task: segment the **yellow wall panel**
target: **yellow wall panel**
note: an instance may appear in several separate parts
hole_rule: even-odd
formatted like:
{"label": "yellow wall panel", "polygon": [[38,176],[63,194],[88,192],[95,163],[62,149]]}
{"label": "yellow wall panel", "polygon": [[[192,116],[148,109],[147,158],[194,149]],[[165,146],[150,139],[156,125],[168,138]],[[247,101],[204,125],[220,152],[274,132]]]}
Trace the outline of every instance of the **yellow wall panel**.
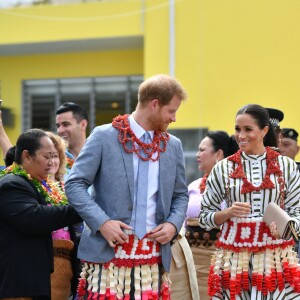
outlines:
{"label": "yellow wall panel", "polygon": [[144,50],[144,72],[145,78],[152,76],[156,74],[169,74],[169,1],[163,0],[146,0],[145,11],[146,9],[145,20]]}
{"label": "yellow wall panel", "polygon": [[[143,70],[143,52],[140,48],[133,50],[114,51],[92,52],[71,53],[59,54],[37,55],[0,57],[0,80],[10,77],[14,81],[29,79],[41,79],[48,78],[71,77],[100,76],[104,76],[130,74],[141,74]],[[2,86],[2,92],[6,91],[5,86]]]}
{"label": "yellow wall panel", "polygon": [[299,20],[300,6],[300,1],[232,1],[201,1],[201,12],[204,21],[200,29],[202,38],[203,56],[199,57],[203,62],[205,76],[203,85],[205,96],[206,110],[201,124],[212,129],[224,128],[230,132],[234,132],[234,117],[237,110],[243,105],[249,103],[257,103],[267,107],[274,107],[283,110],[286,116],[281,126],[300,127],[297,121],[297,111],[300,107],[297,101],[300,90],[299,83],[300,18]]}
{"label": "yellow wall panel", "polygon": [[203,60],[199,58],[203,56],[203,51],[202,38],[200,33],[201,19],[200,1],[188,0],[183,1],[176,1],[176,5],[175,14],[176,18],[175,29],[176,33],[175,42],[176,47],[175,52],[175,75],[188,92],[188,100],[183,103],[178,113],[176,124],[174,124],[174,127],[183,128],[189,128],[193,127],[199,128],[203,121],[203,116],[205,109],[204,92],[203,83],[204,85]]}
{"label": "yellow wall panel", "polygon": [[0,9],[0,44],[13,44],[35,42],[44,42],[65,40],[88,39],[121,36],[141,35],[143,30],[142,1],[130,0],[132,1],[107,1],[95,3],[72,4],[66,5],[48,5],[11,9]]}

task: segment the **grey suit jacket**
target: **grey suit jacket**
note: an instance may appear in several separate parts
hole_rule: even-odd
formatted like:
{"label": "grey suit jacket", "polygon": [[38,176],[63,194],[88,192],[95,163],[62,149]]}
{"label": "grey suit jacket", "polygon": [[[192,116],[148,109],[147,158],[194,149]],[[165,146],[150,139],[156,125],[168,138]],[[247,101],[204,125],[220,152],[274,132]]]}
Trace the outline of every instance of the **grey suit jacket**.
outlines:
{"label": "grey suit jacket", "polygon": [[[103,223],[110,219],[119,220],[127,224],[131,222],[134,194],[134,183],[133,154],[125,152],[118,138],[118,131],[110,123],[95,128],[89,137],[74,164],[65,186],[67,195],[70,203],[84,220],[86,225],[82,234],[77,257],[86,261],[99,263],[110,261],[114,256],[114,251],[98,230]],[[159,162],[159,183],[156,216],[157,225],[167,221],[174,224],[179,232],[185,219],[188,201],[188,197],[182,148],[180,140],[171,135],[167,145],[166,152],[162,153]],[[171,259],[170,243],[161,247],[162,260],[165,270],[169,270]],[[86,190],[92,185],[93,187],[91,195]]]}

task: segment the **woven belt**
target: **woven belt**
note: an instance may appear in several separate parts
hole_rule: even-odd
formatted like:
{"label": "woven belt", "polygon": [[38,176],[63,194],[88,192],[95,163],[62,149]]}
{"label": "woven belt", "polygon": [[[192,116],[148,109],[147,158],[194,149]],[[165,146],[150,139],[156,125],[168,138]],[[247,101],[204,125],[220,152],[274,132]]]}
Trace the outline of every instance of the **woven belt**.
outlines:
{"label": "woven belt", "polygon": [[[214,241],[218,240],[218,239],[220,235],[220,230],[218,229],[213,229],[209,231],[207,231],[199,226],[187,226],[186,229],[186,238],[191,241],[196,238],[199,240],[209,240]],[[199,234],[194,234],[197,233]]]}
{"label": "woven belt", "polygon": [[71,251],[63,248],[55,248],[57,247],[53,248],[53,254],[54,256],[64,258],[71,261]]}

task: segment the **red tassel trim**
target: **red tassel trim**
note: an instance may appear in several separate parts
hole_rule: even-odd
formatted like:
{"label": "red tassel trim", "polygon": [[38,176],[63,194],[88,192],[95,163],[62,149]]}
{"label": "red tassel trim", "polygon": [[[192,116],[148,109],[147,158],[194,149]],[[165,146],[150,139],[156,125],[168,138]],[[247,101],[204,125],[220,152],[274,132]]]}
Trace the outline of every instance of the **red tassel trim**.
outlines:
{"label": "red tassel trim", "polygon": [[[283,272],[277,272],[273,267],[270,274],[265,276],[261,274],[253,273],[251,278],[253,287],[256,286],[258,291],[261,291],[264,296],[269,295],[267,294],[273,292],[278,288],[281,292],[285,287],[285,283],[288,283],[293,289],[295,293],[300,293],[300,268],[295,266],[291,267],[288,262],[282,262]],[[214,267],[210,265],[210,269],[208,281],[208,292],[209,296],[216,296],[222,294],[222,289],[230,289],[230,299],[235,300],[236,295],[241,295],[241,292],[249,290],[249,276],[246,271],[239,274],[232,278],[229,271],[223,271],[221,276],[214,273]]]}

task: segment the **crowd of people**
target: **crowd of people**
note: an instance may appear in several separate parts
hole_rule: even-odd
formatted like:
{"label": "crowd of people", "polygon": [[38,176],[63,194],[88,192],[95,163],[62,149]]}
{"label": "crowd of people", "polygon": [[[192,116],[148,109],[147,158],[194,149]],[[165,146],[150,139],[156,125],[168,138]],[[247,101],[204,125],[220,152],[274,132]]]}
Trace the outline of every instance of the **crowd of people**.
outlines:
{"label": "crowd of people", "polygon": [[262,219],[269,203],[275,203],[293,219],[293,230],[300,236],[300,173],[295,158],[299,151],[297,130],[290,128],[280,128],[283,112],[251,103],[239,109],[236,115],[233,136],[222,130],[209,131],[200,142],[196,157],[201,177],[187,185],[181,141],[167,132],[169,124],[176,121],[176,113],[188,94],[176,79],[167,75],[156,75],[145,80],[139,87],[137,108],[130,114],[116,116],[111,123],[94,128],[87,139],[88,115],[83,108],[72,102],[63,103],[56,112],[57,134],[39,129],[31,129],[21,134],[14,146],[5,132],[0,112],[0,145],[6,164],[0,174],[0,300],[17,299],[21,300],[116,299],[154,299],[173,300],[190,299],[194,300],[219,299],[238,300],[296,299],[300,298],[300,272],[295,238],[285,239],[280,235],[275,221],[268,226]]}

